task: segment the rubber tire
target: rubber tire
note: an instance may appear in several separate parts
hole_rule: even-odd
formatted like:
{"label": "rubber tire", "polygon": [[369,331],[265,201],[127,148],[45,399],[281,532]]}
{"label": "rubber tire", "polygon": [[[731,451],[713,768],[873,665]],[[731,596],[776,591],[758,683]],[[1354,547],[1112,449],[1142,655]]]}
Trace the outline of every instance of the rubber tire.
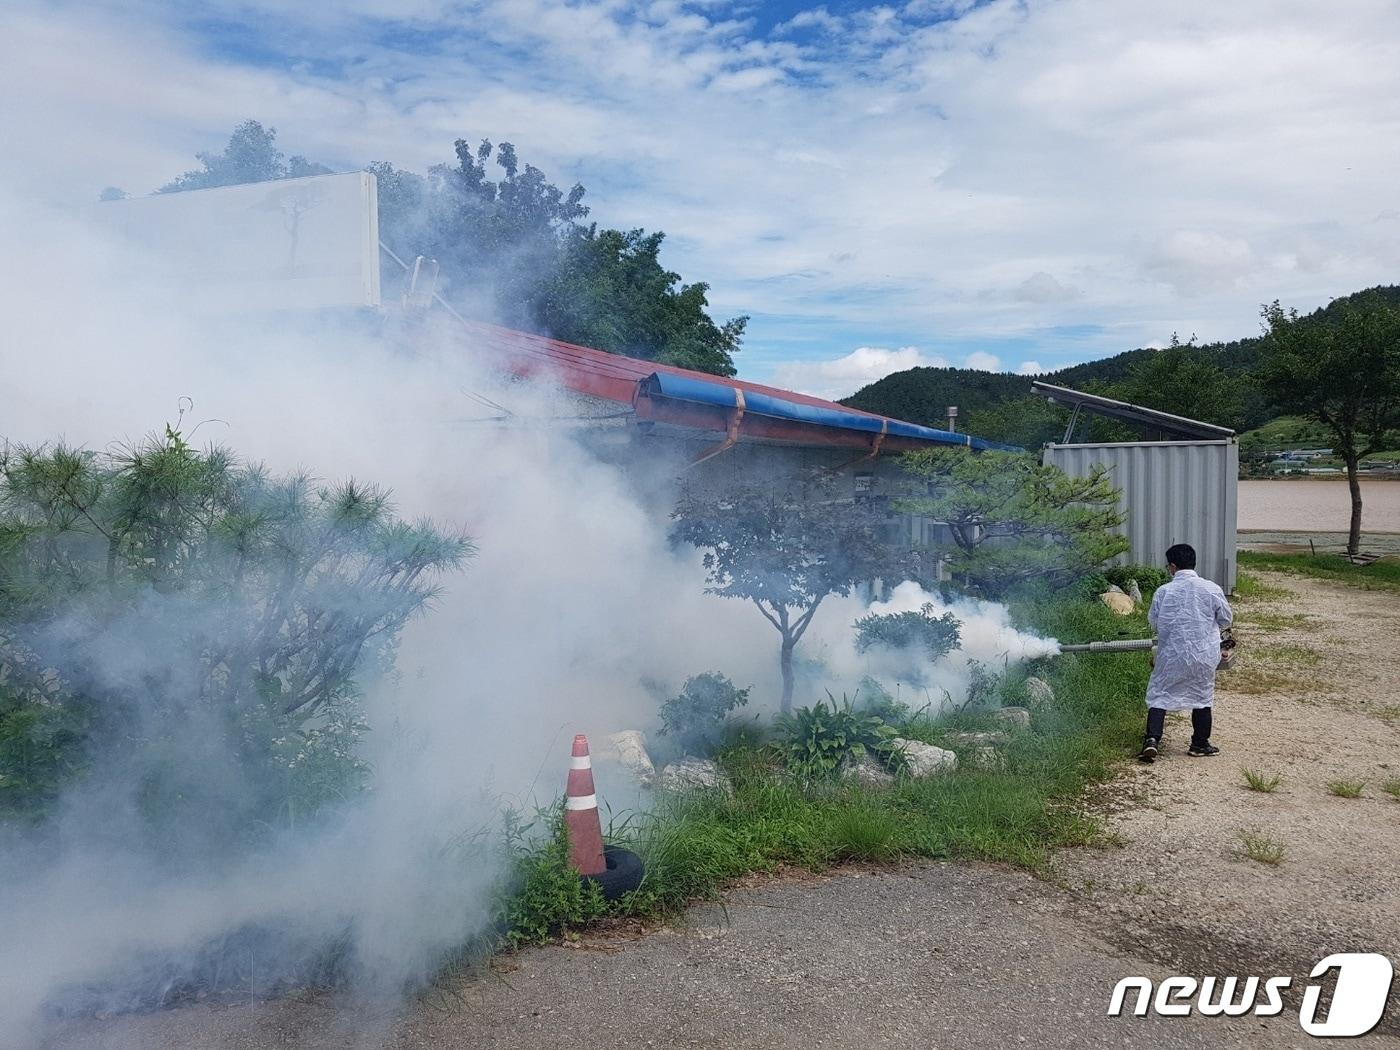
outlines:
{"label": "rubber tire", "polygon": [[644,866],[642,860],[637,854],[617,846],[605,846],[604,852],[607,869],[598,875],[580,877],[598,883],[605,899],[610,901],[617,900],[627,893],[636,890],[641,884],[644,874]]}

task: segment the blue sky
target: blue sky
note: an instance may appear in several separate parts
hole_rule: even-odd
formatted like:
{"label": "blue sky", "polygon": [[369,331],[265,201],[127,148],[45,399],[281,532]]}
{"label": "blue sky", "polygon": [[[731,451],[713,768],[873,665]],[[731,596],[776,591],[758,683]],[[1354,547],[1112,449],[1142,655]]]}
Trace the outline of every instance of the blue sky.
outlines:
{"label": "blue sky", "polygon": [[16,1],[8,5],[0,38],[0,85],[13,101],[0,118],[12,162],[3,178],[9,191],[48,200],[88,200],[107,183],[142,193],[191,166],[195,151],[218,148],[236,122],[251,117],[277,127],[282,148],[347,168],[382,159],[417,170],[450,158],[454,138],[508,140],[559,183],[583,181],[597,221],[667,231],[666,262],[689,280],[709,281],[716,315],[751,314],[742,375],[838,396],[898,366],[944,363],[1011,370],[1046,369],[1194,333],[1207,340],[1255,332],[1259,304],[1276,298],[1305,310],[1365,285],[1400,280],[1400,215],[1392,193],[1400,167],[1400,7],[1386,0],[1357,0],[1325,9],[1309,3],[1112,0],[917,0],[890,4],[495,0],[356,0],[321,6],[270,0],[221,0],[192,4]]}

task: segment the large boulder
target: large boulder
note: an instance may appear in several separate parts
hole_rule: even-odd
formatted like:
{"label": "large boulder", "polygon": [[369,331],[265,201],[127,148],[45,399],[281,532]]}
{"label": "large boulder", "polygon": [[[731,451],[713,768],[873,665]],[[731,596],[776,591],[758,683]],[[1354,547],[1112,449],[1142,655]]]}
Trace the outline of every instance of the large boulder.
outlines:
{"label": "large boulder", "polygon": [[1129,615],[1134,612],[1136,605],[1130,596],[1115,586],[1111,586],[1109,590],[1099,596],[1102,602],[1116,615]]}
{"label": "large boulder", "polygon": [[730,794],[733,789],[729,778],[715,762],[693,756],[687,756],[666,766],[660,772],[659,785],[663,790],[686,793],[709,790],[718,790]]}
{"label": "large boulder", "polygon": [[645,735],[641,731],[627,730],[607,736],[597,757],[601,760],[610,760],[615,762],[629,773],[637,782],[646,787],[655,786],[657,772],[648,752]]}
{"label": "large boulder", "polygon": [[1052,705],[1055,700],[1055,693],[1050,684],[1043,679],[1035,676],[1026,678],[1025,685],[1027,697],[1030,704],[1036,707],[1044,707]]}
{"label": "large boulder", "polygon": [[1133,600],[1136,605],[1141,605],[1143,601],[1143,596],[1138,582],[1136,578],[1132,578],[1129,582],[1126,592]]}
{"label": "large boulder", "polygon": [[916,778],[929,777],[956,770],[958,762],[957,756],[953,751],[922,742],[899,738],[895,738],[892,742],[903,754],[907,764],[909,775]]}
{"label": "large boulder", "polygon": [[843,763],[839,773],[840,779],[856,783],[866,787],[877,788],[888,787],[894,783],[895,777],[875,758],[868,754],[856,760]]}
{"label": "large boulder", "polygon": [[1014,732],[1029,729],[1031,724],[1031,713],[1026,707],[1012,706],[1006,706],[992,712],[994,718],[1005,726],[1007,730]]}

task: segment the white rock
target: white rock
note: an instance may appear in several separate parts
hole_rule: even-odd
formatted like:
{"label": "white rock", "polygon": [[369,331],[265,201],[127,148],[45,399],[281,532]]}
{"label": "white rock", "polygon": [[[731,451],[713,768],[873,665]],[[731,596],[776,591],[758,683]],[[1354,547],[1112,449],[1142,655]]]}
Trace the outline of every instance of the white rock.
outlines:
{"label": "white rock", "polygon": [[721,790],[727,794],[732,793],[732,785],[723,770],[713,761],[692,756],[687,756],[664,767],[660,772],[659,785],[664,790],[680,792],[690,792],[708,790]]}
{"label": "white rock", "polygon": [[892,742],[903,753],[907,763],[910,776],[917,778],[931,777],[946,772],[953,772],[957,767],[958,760],[955,752],[926,743],[896,737]]}
{"label": "white rock", "polygon": [[615,761],[643,786],[651,786],[655,783],[657,772],[648,752],[645,735],[641,731],[627,730],[610,735],[605,740],[605,745],[598,757]]}
{"label": "white rock", "polygon": [[868,754],[855,761],[843,764],[839,775],[842,780],[854,782],[867,787],[887,787],[894,783],[895,777],[875,759]]}
{"label": "white rock", "polygon": [[1055,700],[1055,692],[1048,682],[1038,677],[1033,676],[1026,679],[1025,685],[1029,701],[1037,706],[1047,706],[1053,704]]}
{"label": "white rock", "polygon": [[1135,578],[1130,580],[1127,590],[1127,594],[1132,598],[1135,604],[1141,605],[1143,601],[1143,596],[1138,582]]}
{"label": "white rock", "polygon": [[1101,601],[1114,613],[1118,615],[1129,615],[1135,610],[1136,606],[1132,598],[1118,588],[1114,587],[1100,595]]}
{"label": "white rock", "polygon": [[1005,724],[1007,728],[1013,732],[1030,728],[1031,722],[1031,713],[1026,707],[1008,706],[993,711],[993,716],[999,721]]}
{"label": "white rock", "polygon": [[982,746],[974,749],[970,757],[975,766],[985,769],[998,769],[1004,767],[1005,757],[996,747],[988,746]]}

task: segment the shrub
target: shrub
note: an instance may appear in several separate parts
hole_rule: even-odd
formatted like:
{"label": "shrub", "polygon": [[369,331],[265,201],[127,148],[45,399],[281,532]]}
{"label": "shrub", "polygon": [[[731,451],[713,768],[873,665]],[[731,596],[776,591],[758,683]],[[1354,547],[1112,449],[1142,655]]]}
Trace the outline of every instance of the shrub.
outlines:
{"label": "shrub", "polygon": [[540,821],[522,823],[515,814],[508,812],[505,818],[505,841],[512,871],[504,887],[498,911],[498,924],[503,930],[506,944],[540,943],[561,929],[584,924],[607,913],[608,906],[597,881],[581,879],[570,863],[567,830],[560,811],[544,815],[547,834],[541,841],[532,841],[529,833]]}
{"label": "shrub", "polygon": [[1343,798],[1353,799],[1361,796],[1366,782],[1362,780],[1339,779],[1327,782],[1326,787],[1332,795]]}
{"label": "shrub", "polygon": [[750,689],[738,689],[727,676],[713,672],[706,672],[687,679],[680,693],[662,704],[660,714],[662,725],[660,734],[673,737],[678,747],[686,754],[709,756],[720,746],[724,738],[727,716],[734,710],[747,704]]}
{"label": "shrub", "polygon": [[903,753],[891,743],[897,732],[878,717],[857,710],[846,696],[839,702],[828,692],[829,703],[820,701],[810,707],[802,707],[779,719],[777,725],[784,738],[779,746],[788,770],[803,780],[829,779],[836,775],[844,763],[858,760],[868,755],[894,771],[904,767]]}
{"label": "shrub", "polygon": [[1136,581],[1144,595],[1166,583],[1169,578],[1166,570],[1152,566],[1136,564],[1112,566],[1103,573],[1108,582],[1126,591],[1132,581]]}
{"label": "shrub", "polygon": [[960,645],[960,623],[952,613],[936,616],[933,603],[925,603],[920,610],[885,614],[869,614],[855,621],[853,625],[857,633],[857,649],[862,653],[877,644],[899,649],[919,646],[930,661],[937,661]]}
{"label": "shrub", "polygon": [[87,769],[109,778],[92,787],[95,800],[118,808],[134,803],[158,847],[187,846],[208,856],[304,819],[360,788],[368,772],[356,756],[361,679],[390,667],[399,629],[433,598],[435,577],[471,556],[470,541],[395,519],[385,492],[354,482],[323,488],[304,475],[275,479],[257,466],[241,466],[223,449],[194,450],[175,429],[133,447],[103,454],[63,447],[0,449],[0,810],[40,817],[64,786]]}

